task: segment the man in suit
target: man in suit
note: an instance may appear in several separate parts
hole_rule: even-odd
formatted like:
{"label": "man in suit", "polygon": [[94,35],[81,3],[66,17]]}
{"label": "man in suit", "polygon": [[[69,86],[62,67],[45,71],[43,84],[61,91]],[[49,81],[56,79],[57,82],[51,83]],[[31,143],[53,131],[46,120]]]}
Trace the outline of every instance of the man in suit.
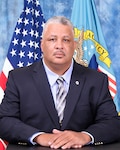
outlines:
{"label": "man in suit", "polygon": [[[35,63],[30,66],[17,69],[10,71],[3,101],[0,107],[0,137],[1,137],[11,143],[25,144],[38,144],[42,146],[47,146],[53,148],[60,148],[64,149],[69,148],[79,148],[85,145],[90,144],[98,145],[113,142],[118,140],[119,136],[119,120],[117,112],[109,91],[108,86],[108,82],[107,75],[85,67],[77,63],[73,60],[73,56],[76,45],[76,43],[74,40],[74,34],[73,27],[71,23],[67,18],[58,16],[53,18],[49,19],[44,27],[43,32],[41,44],[41,48],[43,53],[43,57],[40,61]],[[57,85],[56,81],[59,76],[64,79],[64,87],[67,93],[65,100],[65,106],[62,120],[63,121],[59,122],[59,114],[56,108],[58,104],[57,105],[56,93]]]}

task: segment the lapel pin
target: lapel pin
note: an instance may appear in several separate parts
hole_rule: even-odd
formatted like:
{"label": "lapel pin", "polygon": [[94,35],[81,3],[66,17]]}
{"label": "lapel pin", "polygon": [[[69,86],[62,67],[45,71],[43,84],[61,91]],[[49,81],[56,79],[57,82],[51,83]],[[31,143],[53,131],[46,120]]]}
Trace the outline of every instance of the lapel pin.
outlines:
{"label": "lapel pin", "polygon": [[77,84],[75,85],[79,85],[79,81],[74,82]]}

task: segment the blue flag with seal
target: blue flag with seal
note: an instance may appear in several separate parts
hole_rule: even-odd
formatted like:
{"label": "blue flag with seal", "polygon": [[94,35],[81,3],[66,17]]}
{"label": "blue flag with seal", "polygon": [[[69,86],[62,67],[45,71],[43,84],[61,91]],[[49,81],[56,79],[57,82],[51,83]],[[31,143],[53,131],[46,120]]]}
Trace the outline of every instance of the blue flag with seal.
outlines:
{"label": "blue flag with seal", "polygon": [[112,62],[109,55],[107,48],[102,31],[96,8],[95,5],[94,0],[74,0],[72,12],[71,17],[71,22],[73,23],[74,27],[75,35],[75,39],[78,40],[78,46],[76,50],[75,57],[75,58],[77,62],[89,67],[95,69],[108,75],[109,87],[110,92],[112,97],[113,98],[117,108],[118,113],[120,110],[120,102],[118,101],[117,94],[116,78],[115,77],[112,66]]}

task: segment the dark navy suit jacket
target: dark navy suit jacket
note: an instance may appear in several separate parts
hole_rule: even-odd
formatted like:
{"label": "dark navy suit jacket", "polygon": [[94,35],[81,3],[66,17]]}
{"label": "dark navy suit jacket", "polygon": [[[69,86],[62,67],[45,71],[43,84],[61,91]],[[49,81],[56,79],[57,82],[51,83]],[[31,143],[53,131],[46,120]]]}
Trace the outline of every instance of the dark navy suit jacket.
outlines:
{"label": "dark navy suit jacket", "polygon": [[29,138],[35,133],[40,132],[44,132],[51,133],[54,128],[62,130],[84,131],[88,132],[93,136],[95,140],[95,144],[102,144],[112,142],[118,140],[120,127],[119,128],[118,122],[119,120],[117,114],[116,109],[108,89],[108,81],[106,75],[82,66],[74,62],[74,65],[69,89],[66,100],[66,105],[65,109],[63,123],[61,128],[58,120],[57,112],[55,108],[53,98],[48,80],[43,66],[42,61],[40,61],[28,67],[20,68],[10,72],[5,93],[5,96],[1,105],[0,106],[0,137],[10,142],[15,143],[29,143]]}

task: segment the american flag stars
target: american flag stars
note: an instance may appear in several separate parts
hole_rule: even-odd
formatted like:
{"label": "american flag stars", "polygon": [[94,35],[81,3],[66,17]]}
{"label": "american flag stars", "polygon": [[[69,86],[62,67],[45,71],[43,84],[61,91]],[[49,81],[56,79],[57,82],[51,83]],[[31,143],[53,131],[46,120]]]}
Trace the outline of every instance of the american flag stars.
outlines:
{"label": "american flag stars", "polygon": [[44,24],[45,20],[44,20],[40,5],[39,1],[37,0],[26,0],[24,3],[24,8],[17,22],[17,23],[13,36],[8,52],[8,58],[11,62],[13,66],[13,68],[21,67],[30,65],[31,64],[35,61],[39,60],[41,57],[40,42],[42,31]]}

